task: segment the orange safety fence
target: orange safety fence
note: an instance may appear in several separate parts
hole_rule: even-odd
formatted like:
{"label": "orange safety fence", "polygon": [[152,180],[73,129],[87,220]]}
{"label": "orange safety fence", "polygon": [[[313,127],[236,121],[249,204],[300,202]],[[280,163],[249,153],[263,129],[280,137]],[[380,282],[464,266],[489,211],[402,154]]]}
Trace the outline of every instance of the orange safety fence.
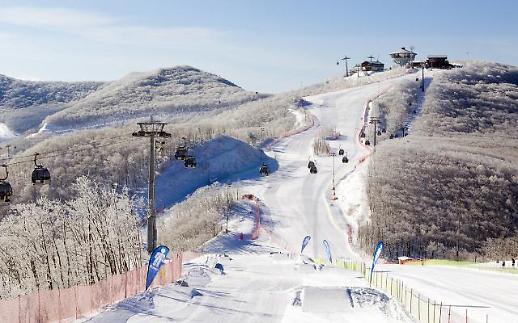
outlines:
{"label": "orange safety fence", "polygon": [[[105,307],[119,302],[124,299],[144,292],[147,270],[147,265],[122,274],[110,276],[106,279],[91,285],[79,285],[64,289],[40,290],[27,295],[21,295],[15,298],[0,300],[0,322],[4,323],[19,322],[71,322],[77,319],[91,316],[99,312]],[[180,278],[182,271],[182,253],[175,253],[170,262],[164,264],[151,287],[163,286],[174,282]]]}

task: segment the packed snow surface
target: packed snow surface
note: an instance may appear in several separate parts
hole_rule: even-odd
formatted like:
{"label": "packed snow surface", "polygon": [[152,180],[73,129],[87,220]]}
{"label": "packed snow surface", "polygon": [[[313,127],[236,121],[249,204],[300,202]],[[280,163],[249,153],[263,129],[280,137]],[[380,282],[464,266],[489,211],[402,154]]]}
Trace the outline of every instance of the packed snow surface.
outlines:
{"label": "packed snow surface", "polygon": [[[319,269],[309,258],[287,253],[274,246],[268,234],[264,234],[257,240],[239,240],[239,233],[244,232],[248,234],[253,226],[253,218],[244,207],[243,212],[234,216],[231,223],[231,233],[219,236],[204,247],[205,255],[184,264],[184,286],[174,285],[154,289],[136,297],[127,300],[93,318],[91,322],[168,322],[172,321],[189,322],[369,322],[411,322],[396,303],[380,292],[369,288],[367,282],[355,273],[328,266]],[[223,244],[232,252],[226,255],[219,253]],[[217,262],[224,266],[224,274],[213,268]]]}

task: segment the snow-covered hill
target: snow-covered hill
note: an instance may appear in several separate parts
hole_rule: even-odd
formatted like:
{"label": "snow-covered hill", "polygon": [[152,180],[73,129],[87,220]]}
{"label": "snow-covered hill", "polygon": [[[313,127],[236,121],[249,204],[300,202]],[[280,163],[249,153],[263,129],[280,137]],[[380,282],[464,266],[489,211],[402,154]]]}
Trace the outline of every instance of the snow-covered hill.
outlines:
{"label": "snow-covered hill", "polygon": [[45,122],[47,130],[65,130],[72,127],[83,127],[96,126],[123,122],[128,119],[147,117],[152,114],[163,119],[194,112],[207,111],[224,108],[259,98],[256,92],[248,92],[229,81],[220,77],[189,66],[178,66],[171,68],[164,68],[144,73],[132,73],[122,79],[110,83],[95,92],[55,114],[46,118]]}
{"label": "snow-covered hill", "polygon": [[22,133],[33,128],[37,128],[44,118],[64,108],[67,103],[78,100],[99,89],[104,84],[101,82],[53,82],[31,81],[19,80],[8,76],[0,75],[0,121],[13,132]]}
{"label": "snow-covered hill", "polygon": [[50,82],[30,81],[20,80],[6,76],[0,74],[0,110],[7,109],[17,109],[48,104],[61,104],[80,99],[100,88],[104,84],[101,82]]}

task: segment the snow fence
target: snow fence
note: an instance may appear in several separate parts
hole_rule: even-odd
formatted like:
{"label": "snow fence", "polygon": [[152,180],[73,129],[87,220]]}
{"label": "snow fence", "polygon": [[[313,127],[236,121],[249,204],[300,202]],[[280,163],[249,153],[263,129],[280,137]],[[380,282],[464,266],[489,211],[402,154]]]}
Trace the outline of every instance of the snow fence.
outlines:
{"label": "snow fence", "polygon": [[[143,266],[119,275],[115,275],[91,285],[79,285],[64,289],[46,290],[37,291],[27,295],[21,295],[16,298],[0,300],[0,322],[4,323],[19,322],[71,322],[75,320],[91,316],[101,311],[104,307],[117,303],[126,298],[132,297],[145,291],[147,266]],[[182,271],[182,253],[176,253],[170,262],[164,264],[151,287],[163,286],[174,282],[180,278]]]}
{"label": "snow fence", "polygon": [[[431,299],[421,294],[416,290],[408,286],[401,280],[391,277],[389,272],[374,271],[371,279],[370,274],[370,269],[363,263],[346,261],[339,259],[335,261],[335,265],[342,268],[359,272],[366,279],[372,282],[372,287],[383,291],[393,298],[398,300],[407,313],[409,313],[418,323],[463,323],[467,322],[474,323],[480,323],[489,322],[490,318],[483,307],[450,304]],[[325,263],[323,259],[318,259],[315,261]]]}

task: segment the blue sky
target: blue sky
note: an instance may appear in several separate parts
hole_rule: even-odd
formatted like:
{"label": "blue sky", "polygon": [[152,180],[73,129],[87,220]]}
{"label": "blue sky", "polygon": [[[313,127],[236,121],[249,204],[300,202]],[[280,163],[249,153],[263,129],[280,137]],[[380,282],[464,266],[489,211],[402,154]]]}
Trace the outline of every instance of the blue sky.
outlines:
{"label": "blue sky", "polygon": [[265,92],[278,92],[321,81],[337,75],[342,71],[342,66],[336,66],[337,59],[346,53],[354,64],[371,55],[390,65],[388,53],[402,46],[414,46],[419,58],[431,54],[447,54],[453,60],[478,59],[518,65],[518,0],[424,1],[417,0],[327,1],[284,0],[154,1],[104,0],[0,1],[0,73],[20,78],[39,80],[115,80],[133,71],[144,71],[161,67],[188,64],[222,76],[247,89]]}

